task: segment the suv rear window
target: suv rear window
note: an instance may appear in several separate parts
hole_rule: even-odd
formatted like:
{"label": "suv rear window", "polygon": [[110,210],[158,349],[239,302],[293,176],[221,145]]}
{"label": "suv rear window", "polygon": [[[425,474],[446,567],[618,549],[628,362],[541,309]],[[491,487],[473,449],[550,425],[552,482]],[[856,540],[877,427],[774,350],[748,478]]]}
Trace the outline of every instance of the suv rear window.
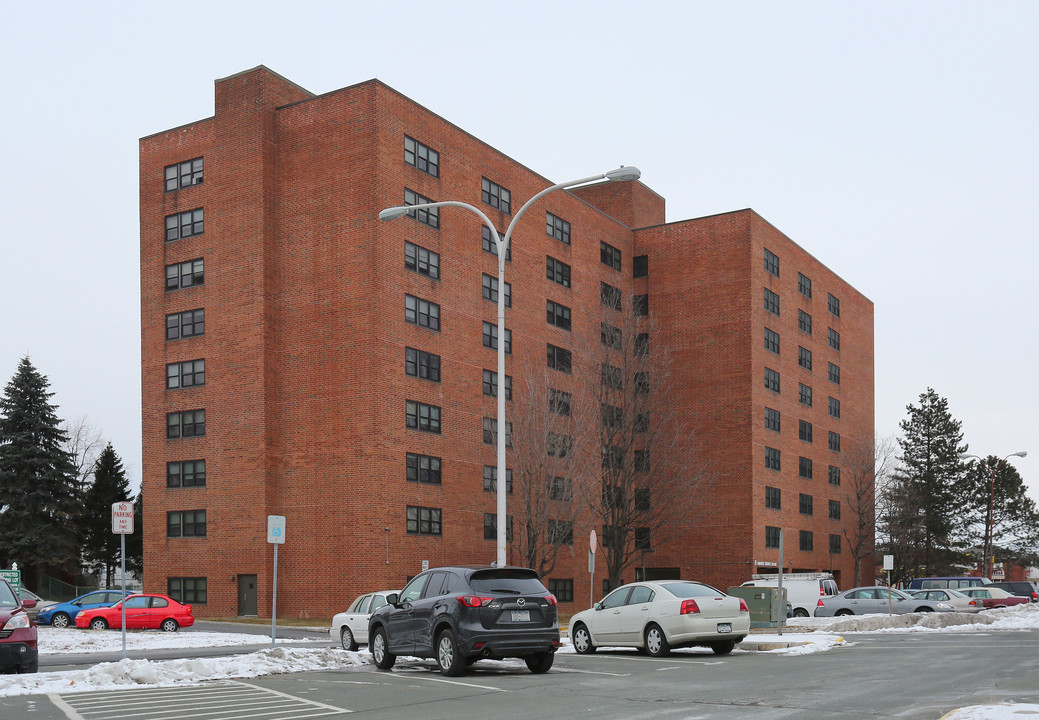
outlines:
{"label": "suv rear window", "polygon": [[487,593],[503,592],[521,594],[544,594],[548,592],[534,571],[526,570],[492,569],[476,571],[469,579],[469,584],[474,592]]}

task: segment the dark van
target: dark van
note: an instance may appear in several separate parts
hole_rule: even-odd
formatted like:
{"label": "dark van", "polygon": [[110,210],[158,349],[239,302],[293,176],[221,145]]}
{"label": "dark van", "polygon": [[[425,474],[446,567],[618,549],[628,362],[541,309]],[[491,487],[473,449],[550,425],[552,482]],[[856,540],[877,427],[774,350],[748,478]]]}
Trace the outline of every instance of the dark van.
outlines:
{"label": "dark van", "polygon": [[938,577],[916,578],[911,581],[908,590],[931,589],[963,589],[981,586],[991,584],[990,580],[984,577],[964,576],[958,576],[954,577]]}

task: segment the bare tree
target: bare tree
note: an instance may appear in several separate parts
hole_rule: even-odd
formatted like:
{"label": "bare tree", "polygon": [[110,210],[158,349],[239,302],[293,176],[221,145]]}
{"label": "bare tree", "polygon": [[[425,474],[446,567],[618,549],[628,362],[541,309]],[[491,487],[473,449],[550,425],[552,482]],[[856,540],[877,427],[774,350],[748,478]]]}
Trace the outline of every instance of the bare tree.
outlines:
{"label": "bare tree", "polygon": [[76,470],[76,481],[81,489],[86,487],[89,479],[93,472],[98,458],[105,448],[106,444],[101,432],[93,425],[89,421],[85,415],[63,423],[63,429],[67,436],[67,440],[64,448],[70,455]]}
{"label": "bare tree", "polygon": [[862,561],[873,554],[876,548],[878,489],[884,486],[890,475],[896,451],[896,444],[893,438],[862,436],[850,440],[842,454],[840,499],[852,521],[851,525],[846,525],[842,533],[854,561],[854,587],[862,584]]}

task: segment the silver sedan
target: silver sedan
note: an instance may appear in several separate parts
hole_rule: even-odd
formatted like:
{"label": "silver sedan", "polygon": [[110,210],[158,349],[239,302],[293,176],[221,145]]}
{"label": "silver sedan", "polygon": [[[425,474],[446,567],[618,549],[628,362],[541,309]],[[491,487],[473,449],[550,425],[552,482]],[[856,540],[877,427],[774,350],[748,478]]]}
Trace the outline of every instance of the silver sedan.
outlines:
{"label": "silver sedan", "polygon": [[875,614],[883,613],[902,614],[914,612],[950,612],[954,609],[951,604],[930,600],[918,599],[898,590],[879,586],[854,588],[830,597],[820,598],[815,611],[815,617]]}
{"label": "silver sedan", "polygon": [[954,589],[923,589],[909,592],[914,598],[922,600],[931,600],[951,605],[956,612],[976,613],[985,608],[982,601],[968,596]]}

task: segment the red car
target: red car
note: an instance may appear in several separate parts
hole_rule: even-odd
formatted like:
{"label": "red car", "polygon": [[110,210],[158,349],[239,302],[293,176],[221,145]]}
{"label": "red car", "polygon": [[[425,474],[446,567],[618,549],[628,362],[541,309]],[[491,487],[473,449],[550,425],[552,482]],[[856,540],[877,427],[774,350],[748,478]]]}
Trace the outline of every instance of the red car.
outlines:
{"label": "red car", "polygon": [[127,629],[160,629],[167,632],[175,632],[181,627],[188,627],[194,624],[194,619],[191,605],[182,604],[166,595],[154,594],[135,594],[127,597],[125,601],[108,607],[100,607],[82,611],[74,618],[77,628],[104,629],[121,629],[123,603],[125,605],[126,625]]}
{"label": "red car", "polygon": [[0,672],[15,671],[22,673],[33,673],[38,671],[38,643],[37,627],[23,608],[22,602],[6,579],[0,577]]}
{"label": "red car", "polygon": [[985,609],[1006,607],[1011,605],[1026,604],[1030,602],[1030,599],[1026,597],[1016,596],[1000,588],[987,585],[973,588],[961,588],[960,592],[981,601]]}

